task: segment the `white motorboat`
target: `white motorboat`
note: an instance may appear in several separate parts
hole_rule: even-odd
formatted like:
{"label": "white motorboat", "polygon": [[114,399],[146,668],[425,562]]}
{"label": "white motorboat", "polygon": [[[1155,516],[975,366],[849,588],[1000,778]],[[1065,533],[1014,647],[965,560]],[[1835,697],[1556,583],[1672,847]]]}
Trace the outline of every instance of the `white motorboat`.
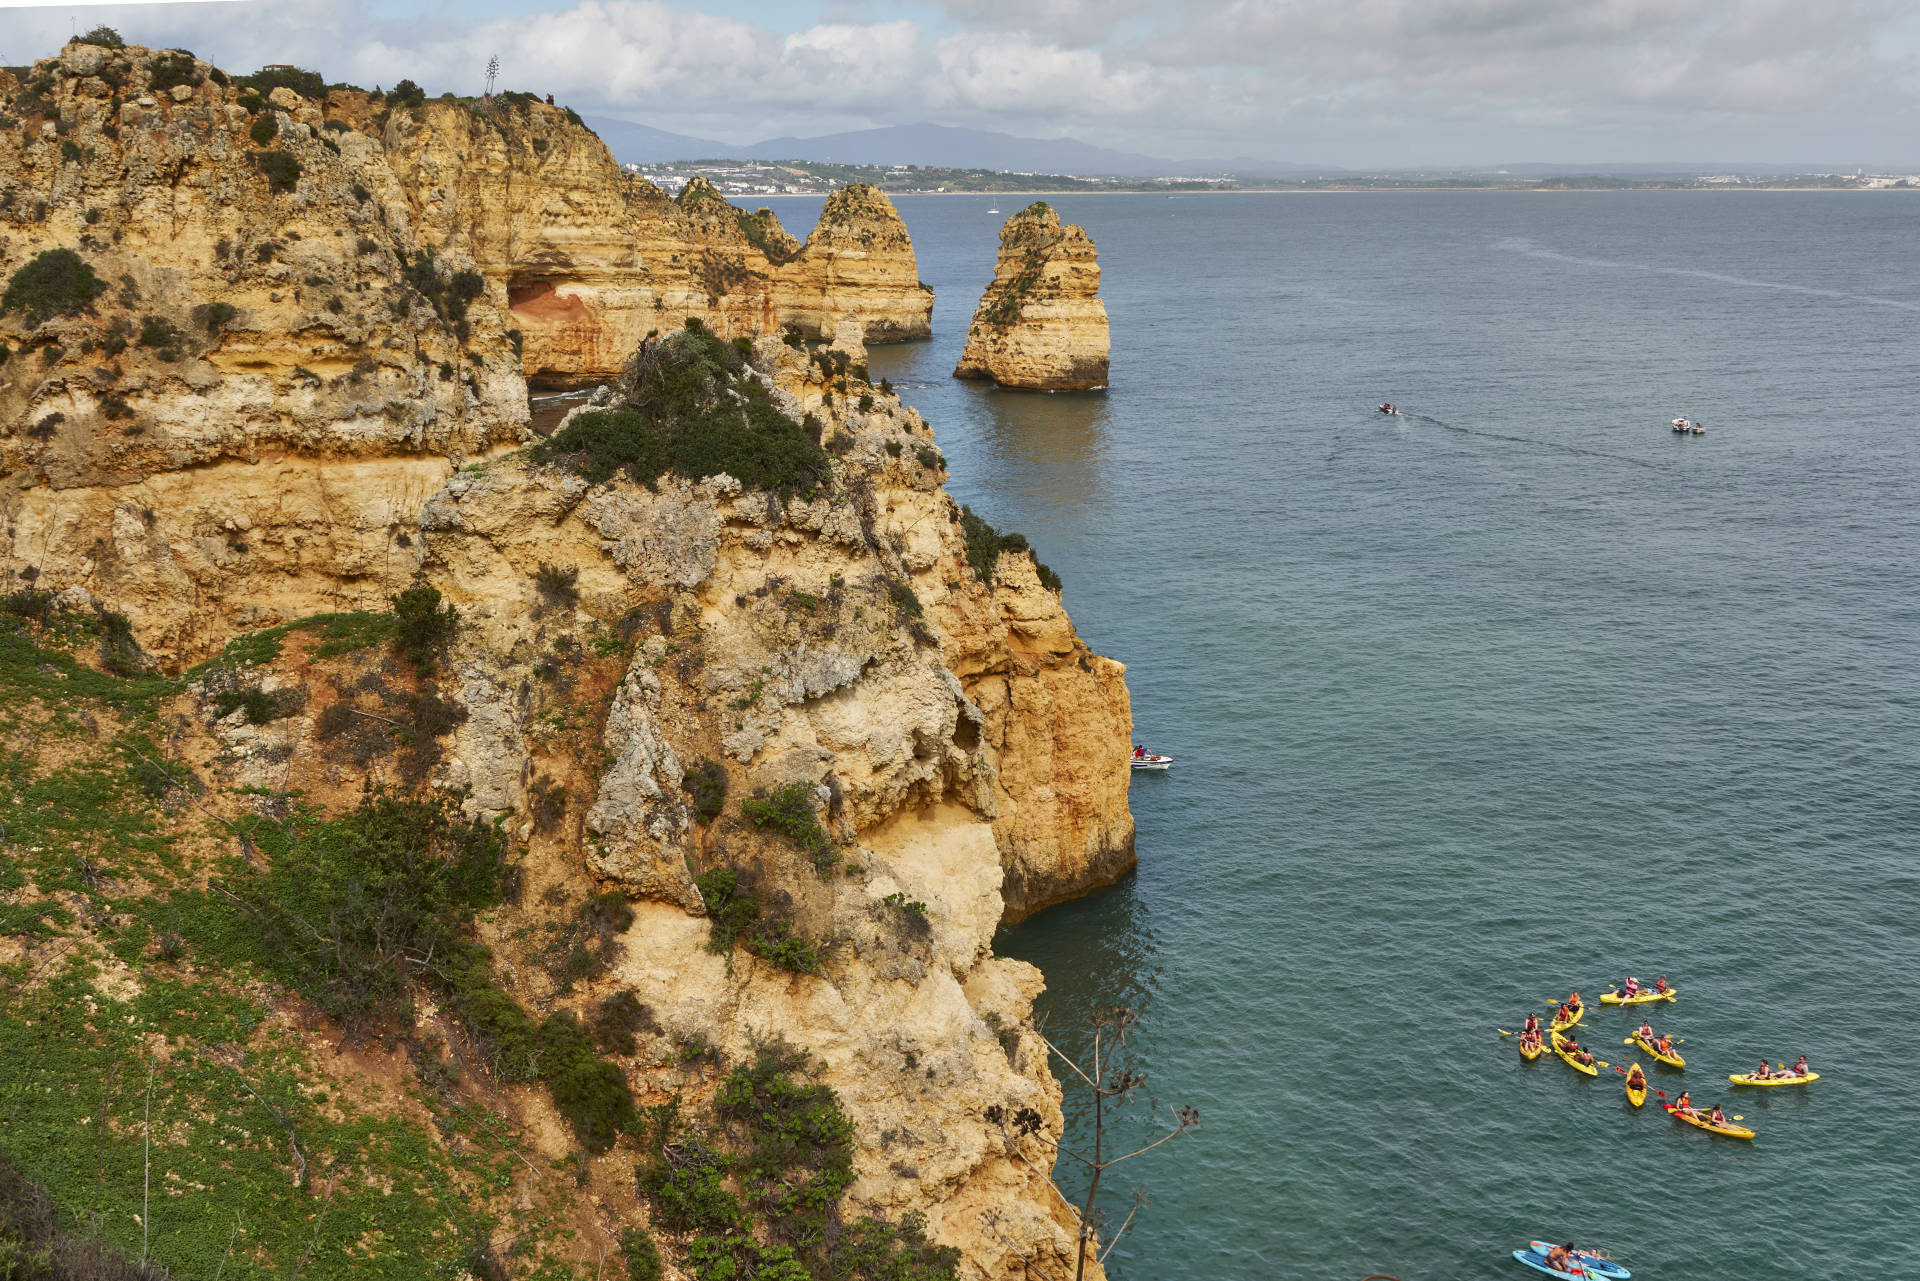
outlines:
{"label": "white motorboat", "polygon": [[1676,434],[1704,435],[1706,431],[1704,423],[1692,421],[1684,414],[1672,420],[1671,429]]}
{"label": "white motorboat", "polygon": [[1142,749],[1136,749],[1129,759],[1131,768],[1135,770],[1167,770],[1173,762],[1173,757],[1149,753]]}

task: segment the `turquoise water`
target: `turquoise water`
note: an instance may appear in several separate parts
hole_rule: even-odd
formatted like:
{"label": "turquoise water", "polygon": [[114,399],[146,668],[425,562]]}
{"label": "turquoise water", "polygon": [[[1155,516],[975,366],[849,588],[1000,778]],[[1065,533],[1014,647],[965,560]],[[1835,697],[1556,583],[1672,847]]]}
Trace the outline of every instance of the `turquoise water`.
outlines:
{"label": "turquoise water", "polygon": [[[1153,1198],[1114,1260],[1123,1279],[1528,1276],[1506,1254],[1533,1234],[1600,1244],[1646,1278],[1920,1277],[1900,1237],[1920,1194],[1910,1140],[1920,1116],[1906,1016],[1920,963],[1920,640],[1920,201],[1895,194],[1452,194],[1058,198],[1098,241],[1113,329],[1114,386],[1105,395],[1022,397],[948,379],[1012,197],[901,200],[937,304],[932,342],[876,351],[873,364],[933,420],[961,499],[1034,540],[1089,642],[1128,663],[1139,740],[1179,758],[1172,774],[1135,780],[1139,874],[1010,932],[999,946],[1045,970],[1050,1029],[1069,1040],[1090,1006],[1154,990],[1141,1052],[1156,1102],[1197,1105],[1205,1127],[1127,1170]],[[1496,1033],[1575,985],[1590,997],[1625,973],[1667,973],[1685,994],[1653,1022],[1686,1038],[1687,1072],[1653,1072],[1655,1088],[1729,1100],[1760,1136],[1739,1145],[1627,1107],[1614,1073],[1589,1082],[1549,1058],[1527,1067]],[[1805,1052],[1826,1078],[1809,1090],[1728,1091],[1725,1074]],[[1630,1015],[1595,1009],[1588,1042],[1615,1063]],[[1705,438],[1674,438],[1664,424],[1679,411],[1707,421]],[[788,225],[810,226],[813,202],[783,202]]]}

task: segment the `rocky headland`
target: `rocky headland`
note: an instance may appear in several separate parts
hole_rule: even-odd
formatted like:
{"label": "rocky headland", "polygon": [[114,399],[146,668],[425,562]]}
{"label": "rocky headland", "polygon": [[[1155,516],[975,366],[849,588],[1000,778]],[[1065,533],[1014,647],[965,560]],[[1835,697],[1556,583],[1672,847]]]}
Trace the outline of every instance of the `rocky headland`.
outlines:
{"label": "rocky headland", "polygon": [[1042,200],[1011,216],[1003,226],[995,274],[974,314],[955,377],[991,380],[1007,388],[1043,391],[1091,390],[1107,386],[1109,364],[1109,329],[1104,305],[1097,297],[1099,270],[1095,245],[1079,225],[1061,225],[1056,210]]}
{"label": "rocky headland", "polygon": [[[0,1123],[0,1154],[135,1247],[152,1212],[160,1262],[338,1275],[593,1276],[621,1255],[634,1275],[849,1275],[855,1256],[976,1278],[1070,1271],[1078,1220],[1048,1178],[1062,1095],[1030,1016],[1042,976],[991,951],[999,925],[1117,878],[1133,864],[1125,672],[1079,640],[1046,567],[945,494],[944,463],[927,423],[858,366],[858,343],[924,334],[929,305],[897,214],[877,191],[840,192],[805,243],[695,184],[675,202],[620,171],[570,112],[511,93],[480,103],[248,84],[184,53],[80,42],[0,80],[0,517],[0,734],[13,801],[0,837],[0,1077],[37,1083],[33,1118]],[[529,378],[605,381],[544,441],[528,429]],[[992,1106],[1030,1114],[1033,1132],[987,1124]]]}

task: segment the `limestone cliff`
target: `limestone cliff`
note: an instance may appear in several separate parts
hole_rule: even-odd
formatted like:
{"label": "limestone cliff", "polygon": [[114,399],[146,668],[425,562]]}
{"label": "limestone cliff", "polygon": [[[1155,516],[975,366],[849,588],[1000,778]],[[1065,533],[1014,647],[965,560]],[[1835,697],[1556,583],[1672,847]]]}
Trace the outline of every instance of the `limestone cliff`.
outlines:
{"label": "limestone cliff", "polygon": [[[807,244],[799,247],[770,211],[742,212],[700,177],[671,201],[645,179],[622,172],[601,140],[561,110],[518,96],[477,103],[431,101],[390,111],[380,133],[402,191],[428,243],[465,252],[506,292],[514,324],[523,335],[528,376],[558,383],[611,377],[648,332],[669,331],[693,314],[724,335],[776,332],[790,326],[809,338],[831,336],[836,322],[849,315],[859,320],[869,341],[895,341],[929,334],[932,294],[918,282],[915,257],[903,223],[885,196],[864,185],[834,193]],[[352,119],[355,95],[333,94],[329,112]]]}
{"label": "limestone cliff", "polygon": [[893,342],[930,336],[933,290],[918,280],[916,260],[903,222],[887,196],[869,184],[856,184],[831,193],[808,240],[774,271],[775,310],[782,324],[795,326],[806,337],[831,338],[842,318],[853,317],[859,324],[867,343]]}
{"label": "limestone cliff", "polygon": [[1079,225],[1061,225],[1056,211],[1042,200],[1009,218],[1002,230],[995,274],[975,312],[955,377],[990,379],[1007,388],[1050,391],[1098,389],[1108,384],[1109,336],[1105,307],[1096,296],[1099,280],[1096,248]]}
{"label": "limestone cliff", "polygon": [[[1028,1108],[1057,1136],[1060,1092],[1029,1018],[1041,975],[990,950],[997,926],[1119,875],[1132,861],[1124,669],[1088,651],[1028,552],[1005,551],[982,573],[920,415],[863,380],[848,349],[910,328],[921,294],[875,199],[850,192],[805,246],[697,188],[675,203],[604,164],[604,149],[550,108],[503,97],[505,122],[458,103],[374,104],[361,95],[250,97],[189,56],[74,44],[18,81],[0,74],[0,277],[33,286],[0,306],[0,495],[7,616],[59,619],[40,640],[100,633],[117,671],[219,660],[187,678],[139,677],[83,719],[166,807],[139,820],[182,852],[144,877],[185,876],[170,895],[208,894],[232,840],[299,805],[337,811],[369,784],[428,787],[510,834],[531,893],[477,923],[517,999],[557,1016],[632,995],[651,1024],[616,1064],[641,1104],[710,1103],[709,1061],[744,1062],[770,1033],[817,1054],[855,1129],[854,1211],[928,1214],[934,1238],[962,1248],[966,1277],[1009,1277],[1068,1257],[1076,1220],[1048,1180],[1042,1141],[1011,1147],[980,1118],[991,1104]],[[782,491],[748,489],[728,474],[590,483],[569,461],[530,453],[522,368],[577,375],[623,363],[648,332],[703,314],[724,334],[777,327],[784,279],[842,345],[817,354],[764,335],[741,372],[826,448],[817,480]],[[510,1133],[500,1211],[600,1242],[649,1221],[626,1156],[577,1153],[544,1093],[482,1074],[462,1090]],[[34,934],[0,936],[0,964],[130,1001],[151,979],[84,900],[104,883],[90,871],[76,892],[0,879],[5,903],[90,922],[41,953]],[[419,1123],[411,1088],[368,1088],[407,1060],[345,1050],[313,1011],[249,978],[273,1019],[192,1053],[225,1061],[279,1042],[311,1047],[318,1099]],[[82,748],[39,758],[35,724],[76,726],[53,692],[103,690],[101,674],[52,652],[4,671],[28,707],[0,717],[20,789]],[[783,967],[743,948],[708,950],[711,905],[695,872],[735,868],[821,960]],[[460,611],[450,648],[428,682],[366,645],[391,597],[428,582]],[[544,959],[565,904],[611,887],[632,899],[631,923],[606,928],[604,968],[576,972]],[[806,852],[751,818],[737,799],[755,792],[803,796],[829,846]],[[705,820],[683,788],[699,762],[716,761],[730,800]],[[461,1046],[472,1029],[427,1003],[411,1034]],[[478,1132],[452,1122],[419,1141],[452,1160]],[[166,984],[227,982],[189,949]],[[61,827],[85,868],[112,835]],[[312,615],[352,610],[340,638],[291,626]],[[842,288],[870,301],[857,331],[831,304]],[[200,793],[174,786],[176,768],[216,784]],[[0,663],[31,651],[10,631]],[[380,1248],[373,1226],[348,1252]]]}

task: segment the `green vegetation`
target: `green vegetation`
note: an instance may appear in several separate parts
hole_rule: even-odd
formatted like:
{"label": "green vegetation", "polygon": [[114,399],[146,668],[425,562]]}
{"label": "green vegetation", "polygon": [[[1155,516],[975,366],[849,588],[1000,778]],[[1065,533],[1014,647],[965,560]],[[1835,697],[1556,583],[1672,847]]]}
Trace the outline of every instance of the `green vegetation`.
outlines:
{"label": "green vegetation", "polygon": [[48,319],[79,314],[91,310],[93,303],[108,287],[76,252],[70,249],[61,248],[43,251],[14,272],[0,303],[0,313],[21,311],[28,326],[37,326]]}
{"label": "green vegetation", "polygon": [[325,98],[327,85],[320,73],[295,67],[263,68],[249,76],[235,78],[234,84],[250,89],[263,98],[270,94],[274,89],[284,87],[304,98],[318,100]]}
{"label": "green vegetation", "polygon": [[711,822],[718,817],[724,806],[728,782],[725,769],[717,760],[702,759],[684,773],[681,785],[691,800],[695,814],[702,823]]}
{"label": "green vegetation", "polygon": [[196,58],[188,51],[175,49],[158,52],[149,63],[150,82],[149,90],[154,93],[163,93],[181,85],[196,86],[202,81],[196,70]]}
{"label": "green vegetation", "polygon": [[491,826],[460,819],[443,801],[405,799],[372,790],[348,815],[302,828],[259,820],[246,833],[267,859],[264,868],[240,859],[228,870],[223,888],[257,932],[272,971],[353,1034],[400,1023],[410,1010],[409,991],[413,970],[448,950],[474,912],[498,901],[506,850],[506,840]]}
{"label": "green vegetation", "polygon": [[536,588],[546,604],[555,607],[571,607],[577,605],[580,599],[580,593],[577,586],[578,569],[574,567],[562,567],[541,561],[535,575]]}
{"label": "green vegetation", "polygon": [[788,495],[813,493],[830,476],[828,456],[802,426],[779,411],[763,384],[749,373],[739,352],[689,317],[685,329],[642,349],[623,380],[625,407],[579,415],[563,429],[532,447],[534,460],[567,466],[597,484],[621,473],[651,487],[668,471],[693,480],[727,473],[749,488]]}
{"label": "green vegetation", "polygon": [[299,162],[291,153],[279,149],[255,154],[256,167],[268,178],[271,191],[283,193],[295,190],[302,171]]}
{"label": "green vegetation", "polygon": [[771,239],[771,230],[777,223],[776,217],[770,209],[763,207],[755,212],[736,211],[736,217],[739,227],[746,239],[775,265],[784,264],[796,256],[798,250],[789,250]]}
{"label": "green vegetation", "polygon": [[966,548],[966,559],[981,581],[991,589],[995,586],[995,571],[1000,554],[1026,552],[1033,560],[1037,575],[1044,586],[1057,594],[1064,586],[1058,575],[1034,556],[1030,544],[1024,535],[1013,532],[1002,535],[988,522],[963,505],[960,517]]}
{"label": "green vegetation", "polygon": [[210,335],[219,335],[238,317],[238,308],[232,304],[223,301],[196,305],[191,312],[192,322]]}
{"label": "green vegetation", "polygon": [[258,146],[265,147],[271,144],[277,137],[279,132],[278,119],[274,113],[264,112],[256,117],[249,129],[249,137]]}
{"label": "green vegetation", "polygon": [[90,44],[109,49],[120,49],[125,47],[125,42],[117,30],[105,25],[98,25],[86,33],[75,38],[75,43]]}
{"label": "green vegetation", "polygon": [[389,108],[402,107],[416,109],[424,105],[426,98],[424,90],[410,79],[403,79],[385,96]]}
{"label": "green vegetation", "polygon": [[660,1281],[663,1275],[664,1265],[660,1253],[650,1237],[637,1229],[628,1231],[620,1237],[620,1246],[626,1261],[629,1281]]}
{"label": "green vegetation", "polygon": [[0,1278],[4,1281],[164,1281],[165,1269],[149,1268],[127,1260],[110,1247],[62,1228],[53,1200],[42,1186],[20,1173],[0,1147]]}
{"label": "green vegetation", "polygon": [[296,631],[318,630],[321,639],[311,655],[317,659],[331,658],[381,643],[392,636],[398,622],[397,615],[371,612],[318,614],[237,637],[228,642],[219,656],[190,670],[187,674],[190,679],[215,666],[266,665],[280,657],[285,637]]}
{"label": "green vegetation", "polygon": [[815,812],[812,787],[803,782],[795,782],[767,792],[762,789],[742,801],[742,810],[755,827],[776,832],[794,842],[809,856],[817,871],[824,875],[839,862],[839,856]]}
{"label": "green vegetation", "polygon": [[622,990],[605,999],[595,1013],[593,1028],[596,1043],[607,1053],[631,1055],[638,1049],[636,1033],[642,1031],[659,1031],[651,1008],[640,1003],[632,991]]}
{"label": "green vegetation", "polygon": [[696,877],[696,886],[708,911],[710,930],[707,950],[728,955],[736,942],[746,947],[750,953],[781,967],[818,976],[825,959],[826,945],[795,933],[789,920],[765,915],[760,901],[743,882],[738,872],[730,868],[716,867]]}
{"label": "green vegetation", "polygon": [[917,620],[923,617],[924,611],[922,605],[910,584],[901,579],[891,579],[886,583],[889,597],[898,613],[904,618],[910,620]]}
{"label": "green vegetation", "polygon": [[956,1250],[932,1246],[926,1239],[924,1219],[911,1215],[899,1225],[868,1217],[842,1227],[838,1212],[840,1199],[853,1180],[853,1130],[832,1089],[813,1078],[817,1067],[805,1052],[776,1039],[756,1046],[753,1062],[732,1068],[715,1095],[715,1125],[710,1131],[689,1126],[682,1120],[678,1099],[649,1110],[649,1157],[635,1172],[661,1226],[686,1236],[686,1270],[699,1281],[814,1281],[953,1281],[959,1258]]}
{"label": "green vegetation", "polygon": [[455,634],[458,618],[457,608],[451,604],[442,605],[442,598],[437,589],[425,584],[417,584],[392,598],[395,621],[392,634],[393,649],[424,677],[433,675],[437,669],[439,658]]}

